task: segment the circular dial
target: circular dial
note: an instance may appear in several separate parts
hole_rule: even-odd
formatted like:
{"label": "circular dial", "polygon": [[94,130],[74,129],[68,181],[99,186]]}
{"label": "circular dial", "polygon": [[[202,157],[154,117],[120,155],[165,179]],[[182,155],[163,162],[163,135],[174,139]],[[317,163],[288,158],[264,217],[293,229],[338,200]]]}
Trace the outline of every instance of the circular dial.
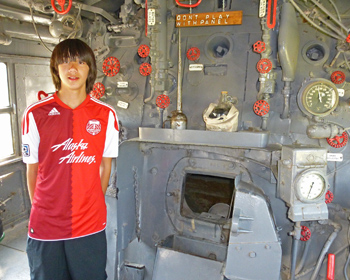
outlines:
{"label": "circular dial", "polygon": [[337,107],[339,99],[338,92],[337,88],[329,81],[324,79],[317,79],[303,86],[299,92],[298,97],[299,107],[301,107],[302,111],[308,115],[325,116],[329,114]]}
{"label": "circular dial", "polygon": [[308,171],[300,174],[300,175],[296,182],[296,192],[298,199],[302,201],[303,202],[312,202],[320,199],[321,197],[323,200],[326,187],[326,181],[323,175],[320,173],[316,171]]}

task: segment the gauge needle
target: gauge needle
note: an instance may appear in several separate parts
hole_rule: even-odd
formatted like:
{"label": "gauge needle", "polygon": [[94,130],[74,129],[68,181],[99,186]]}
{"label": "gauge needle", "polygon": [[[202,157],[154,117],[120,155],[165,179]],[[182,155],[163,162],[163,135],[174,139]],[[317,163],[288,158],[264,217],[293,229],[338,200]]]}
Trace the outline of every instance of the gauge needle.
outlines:
{"label": "gauge needle", "polygon": [[323,103],[322,102],[322,97],[319,89],[317,89],[318,93],[318,96],[319,102]]}
{"label": "gauge needle", "polygon": [[309,198],[309,196],[312,190],[314,183],[315,182],[312,182],[309,192],[307,198]]}

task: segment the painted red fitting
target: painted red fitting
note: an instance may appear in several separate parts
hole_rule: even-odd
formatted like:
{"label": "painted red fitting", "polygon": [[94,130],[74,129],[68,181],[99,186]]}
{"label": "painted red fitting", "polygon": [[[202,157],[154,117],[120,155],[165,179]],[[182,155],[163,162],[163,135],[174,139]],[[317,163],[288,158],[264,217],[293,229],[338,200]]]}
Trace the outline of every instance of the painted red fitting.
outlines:
{"label": "painted red fitting", "polygon": [[334,279],[335,269],[335,255],[333,254],[328,254],[328,258],[327,271],[327,280],[334,280],[335,278]]}

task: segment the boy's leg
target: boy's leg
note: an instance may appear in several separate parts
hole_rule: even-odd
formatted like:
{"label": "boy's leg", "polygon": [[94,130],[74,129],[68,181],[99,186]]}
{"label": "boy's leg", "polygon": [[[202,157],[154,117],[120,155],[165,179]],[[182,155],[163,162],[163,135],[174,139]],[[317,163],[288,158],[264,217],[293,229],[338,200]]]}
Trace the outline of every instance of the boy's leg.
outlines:
{"label": "boy's leg", "polygon": [[67,261],[70,275],[71,275],[73,280],[103,280],[107,279],[106,268],[107,248],[105,231],[103,231],[92,235],[71,240],[64,241]]}
{"label": "boy's leg", "polygon": [[62,241],[40,241],[28,238],[27,243],[27,253],[29,262],[30,270],[30,275],[32,280],[71,280],[68,269],[66,261],[64,249],[64,245]]}

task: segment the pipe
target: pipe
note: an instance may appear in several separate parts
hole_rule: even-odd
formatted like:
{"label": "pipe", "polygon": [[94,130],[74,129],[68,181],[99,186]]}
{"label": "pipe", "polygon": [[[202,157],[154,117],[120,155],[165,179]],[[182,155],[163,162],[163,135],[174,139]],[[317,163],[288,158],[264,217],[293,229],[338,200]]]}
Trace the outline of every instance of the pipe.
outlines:
{"label": "pipe", "polygon": [[300,241],[301,233],[301,222],[296,222],[294,226],[294,231],[290,234],[293,235],[293,240],[291,256],[291,261],[290,276],[290,280],[295,280],[295,275],[297,256],[298,250],[298,246]]}
{"label": "pipe", "polygon": [[299,264],[297,265],[295,274],[299,274],[300,270],[301,272],[305,264],[305,260],[306,261],[310,246],[311,242],[309,240],[308,242],[304,242],[306,243],[304,247],[303,253],[300,262],[299,260]]}
{"label": "pipe", "polygon": [[344,268],[343,272],[346,280],[350,280],[349,279],[347,275],[347,270],[350,260],[350,246],[349,248],[349,252],[346,262],[344,266]]}
{"label": "pipe", "polygon": [[178,33],[178,82],[177,87],[178,85],[177,96],[177,112],[182,113],[182,64],[181,45],[181,28],[179,28]]}
{"label": "pipe", "polygon": [[317,262],[316,265],[316,266],[310,279],[311,280],[316,280],[317,277],[322,265],[324,258],[333,242],[337,236],[339,231],[341,230],[341,225],[330,220],[326,220],[325,223],[333,226],[334,228],[334,230],[329,237],[324,245]]}
{"label": "pipe", "polygon": [[[28,40],[39,41],[39,39],[37,35],[34,30],[33,25],[30,23],[25,22],[21,23],[19,21],[7,20],[0,20],[0,24],[2,24],[3,29],[6,30],[6,33],[13,38],[25,39]],[[49,31],[49,26],[37,25],[36,26],[41,37],[44,42],[54,44],[58,44],[60,39],[56,38],[52,37],[52,36]]]}
{"label": "pipe", "polygon": [[[345,33],[349,33],[350,31],[350,29],[347,28],[331,13],[321,4],[317,1],[313,0],[310,0],[317,6],[328,16],[342,28],[347,32]],[[344,35],[343,33],[342,35]]]}
{"label": "pipe", "polygon": [[[3,5],[0,4],[0,16],[2,16],[8,18],[13,18],[22,21],[28,22],[32,22],[31,14],[24,10],[14,8]],[[42,16],[34,15],[33,16],[37,24],[49,25],[51,22],[51,16],[47,16],[41,15]]]}
{"label": "pipe", "polygon": [[290,2],[301,15],[313,26],[317,29],[330,36],[331,37],[341,40],[343,40],[347,37],[345,36],[340,37],[335,34],[333,34],[329,32],[325,29],[319,26],[311,20],[309,18],[301,9],[294,1],[295,0],[289,0]]}
{"label": "pipe", "polygon": [[285,81],[284,83],[284,87],[282,91],[282,93],[284,97],[284,102],[283,111],[281,115],[281,119],[285,119],[289,118],[290,114],[290,102],[291,86],[291,82],[289,81]]}
{"label": "pipe", "polygon": [[0,33],[0,45],[10,45],[12,42],[12,40],[10,36],[3,32],[4,33]]}

